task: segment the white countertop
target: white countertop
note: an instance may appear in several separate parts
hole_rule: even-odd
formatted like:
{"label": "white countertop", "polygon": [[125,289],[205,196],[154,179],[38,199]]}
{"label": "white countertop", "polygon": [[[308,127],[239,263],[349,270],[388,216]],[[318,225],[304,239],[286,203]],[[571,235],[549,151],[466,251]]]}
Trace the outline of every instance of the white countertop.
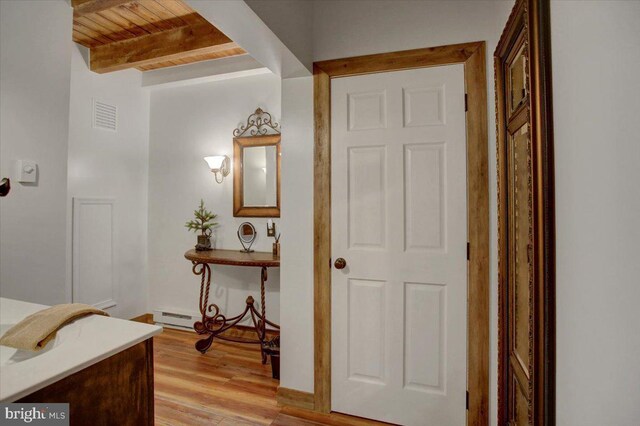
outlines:
{"label": "white countertop", "polygon": [[[157,326],[97,315],[91,315],[77,320],[59,330],[57,336],[42,350],[38,352],[23,351],[0,345],[0,402],[12,402],[32,393],[85,368],[107,358],[155,335],[161,333],[162,328]],[[49,306],[40,305],[4,298],[0,298],[0,335],[27,316]]]}

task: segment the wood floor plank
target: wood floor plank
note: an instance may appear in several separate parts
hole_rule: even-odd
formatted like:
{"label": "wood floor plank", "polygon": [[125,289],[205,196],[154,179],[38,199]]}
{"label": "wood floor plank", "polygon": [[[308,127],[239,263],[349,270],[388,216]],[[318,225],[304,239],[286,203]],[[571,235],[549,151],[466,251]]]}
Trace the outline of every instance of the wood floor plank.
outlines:
{"label": "wood floor plank", "polygon": [[295,417],[280,413],[271,425],[272,426],[314,426],[323,425],[323,423],[316,422],[302,419],[298,417]]}
{"label": "wood floor plank", "polygon": [[156,417],[160,417],[163,421],[171,424],[175,426],[189,425],[219,424],[225,418],[209,411],[193,407],[189,407],[172,401],[161,398],[156,398],[155,403],[155,407]]}
{"label": "wood floor plank", "polygon": [[163,333],[154,337],[155,391],[155,403],[156,425],[187,426],[204,425],[231,426],[254,426],[259,425],[282,426],[316,426],[320,425],[353,426],[384,425],[381,423],[335,413],[325,414],[307,410],[279,406],[275,400],[279,381],[272,379],[270,365],[262,365],[259,346],[215,340],[211,350],[203,355],[195,350],[194,345],[201,337],[191,332],[169,329],[165,329]]}
{"label": "wood floor plank", "polygon": [[259,423],[247,422],[233,418],[225,418],[222,422],[217,425],[220,426],[251,426],[262,425]]}
{"label": "wood floor plank", "polygon": [[333,412],[331,413],[322,413],[298,408],[292,407],[281,407],[281,413],[292,417],[316,422],[323,425],[344,426],[358,426],[381,425],[388,425],[390,423],[378,422],[363,418],[345,415]]}

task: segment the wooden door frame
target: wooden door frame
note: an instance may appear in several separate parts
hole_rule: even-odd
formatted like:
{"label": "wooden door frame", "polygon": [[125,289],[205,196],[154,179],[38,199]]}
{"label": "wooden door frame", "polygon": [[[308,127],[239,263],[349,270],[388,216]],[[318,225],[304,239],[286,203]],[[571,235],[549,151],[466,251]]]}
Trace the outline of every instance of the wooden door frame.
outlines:
{"label": "wooden door frame", "polygon": [[485,41],[467,43],[347,58],[314,63],[314,112],[315,138],[314,161],[314,404],[315,411],[327,412],[331,410],[331,181],[331,79],[342,77],[455,64],[463,64],[467,107],[466,117],[468,238],[470,255],[468,263],[468,291],[467,376],[468,406],[467,425],[487,425],[489,416],[489,310],[490,290],[489,275],[490,227],[488,169],[487,100]]}

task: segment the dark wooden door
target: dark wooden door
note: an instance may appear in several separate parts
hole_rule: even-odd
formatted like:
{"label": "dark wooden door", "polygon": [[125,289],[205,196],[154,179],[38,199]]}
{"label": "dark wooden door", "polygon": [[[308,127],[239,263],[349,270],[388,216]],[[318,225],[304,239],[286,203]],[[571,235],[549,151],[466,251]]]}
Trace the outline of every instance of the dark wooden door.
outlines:
{"label": "dark wooden door", "polygon": [[550,110],[545,116],[541,102],[549,93],[545,92],[547,82],[541,71],[548,64],[541,60],[540,10],[544,9],[544,1],[518,0],[514,8],[495,53],[497,133],[498,139],[499,291],[499,424],[512,426],[553,424],[553,322],[553,238],[552,191],[551,145],[550,120]]}

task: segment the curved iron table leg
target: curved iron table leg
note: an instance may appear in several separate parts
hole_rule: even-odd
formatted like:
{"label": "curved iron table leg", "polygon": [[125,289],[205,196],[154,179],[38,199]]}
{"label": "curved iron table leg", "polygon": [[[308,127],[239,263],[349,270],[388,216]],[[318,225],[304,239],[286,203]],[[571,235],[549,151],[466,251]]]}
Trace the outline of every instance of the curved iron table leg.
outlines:
{"label": "curved iron table leg", "polygon": [[[220,313],[218,305],[209,303],[209,296],[211,281],[211,267],[206,263],[199,263],[194,261],[192,269],[193,273],[201,276],[199,308],[203,319],[194,323],[194,329],[199,334],[209,335],[195,343],[195,348],[203,354],[209,350],[215,337],[225,340],[241,343],[260,344],[261,350],[261,360],[264,365],[267,361],[267,355],[262,347],[266,340],[266,325],[268,324],[275,328],[280,329],[278,325],[266,319],[266,300],[265,283],[268,278],[267,267],[261,267],[261,306],[260,312],[255,308],[253,296],[247,297],[245,310],[242,314],[229,318]],[[247,314],[251,315],[253,323],[257,336],[257,340],[240,340],[220,335],[230,328],[238,324]]]}

